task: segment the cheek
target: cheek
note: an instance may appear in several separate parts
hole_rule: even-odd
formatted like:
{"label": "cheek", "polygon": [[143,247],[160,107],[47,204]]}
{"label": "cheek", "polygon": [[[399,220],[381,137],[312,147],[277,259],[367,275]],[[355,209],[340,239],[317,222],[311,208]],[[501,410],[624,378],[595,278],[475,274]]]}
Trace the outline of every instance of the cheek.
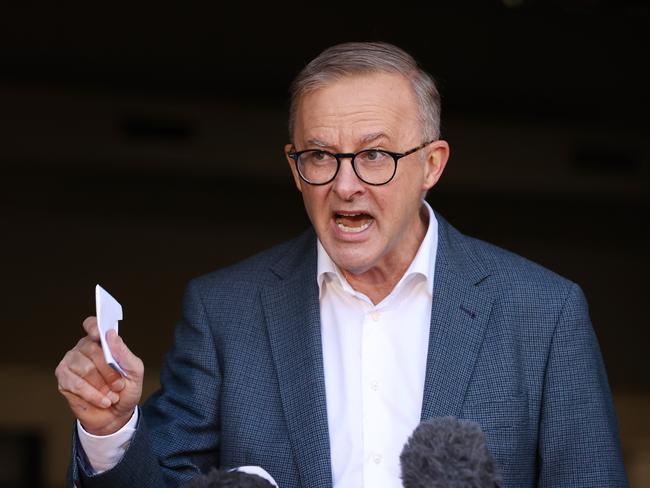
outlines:
{"label": "cheek", "polygon": [[405,226],[411,219],[412,214],[418,213],[421,205],[421,193],[420,189],[404,179],[395,182],[398,183],[389,191],[377,193],[375,197],[375,201],[383,221],[383,226],[398,227]]}
{"label": "cheek", "polygon": [[411,189],[402,185],[396,180],[395,184],[377,188],[378,191],[375,191],[372,196],[375,205],[384,219],[391,220],[399,219],[404,210],[405,205],[411,198]]}
{"label": "cheek", "polygon": [[323,188],[319,187],[310,186],[307,188],[303,186],[302,196],[305,207],[310,219],[314,225],[318,225],[318,223],[328,219],[329,217],[329,211],[326,202],[327,195]]}

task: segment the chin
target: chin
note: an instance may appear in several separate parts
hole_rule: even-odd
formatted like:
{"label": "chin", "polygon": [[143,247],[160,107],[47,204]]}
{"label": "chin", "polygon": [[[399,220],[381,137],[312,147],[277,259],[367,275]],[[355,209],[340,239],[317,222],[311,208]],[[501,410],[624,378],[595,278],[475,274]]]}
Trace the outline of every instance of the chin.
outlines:
{"label": "chin", "polygon": [[363,246],[358,246],[361,248],[352,252],[347,252],[339,250],[330,255],[332,259],[339,268],[353,274],[360,274],[365,272],[372,268],[374,261],[371,257],[368,256],[367,252],[364,252]]}

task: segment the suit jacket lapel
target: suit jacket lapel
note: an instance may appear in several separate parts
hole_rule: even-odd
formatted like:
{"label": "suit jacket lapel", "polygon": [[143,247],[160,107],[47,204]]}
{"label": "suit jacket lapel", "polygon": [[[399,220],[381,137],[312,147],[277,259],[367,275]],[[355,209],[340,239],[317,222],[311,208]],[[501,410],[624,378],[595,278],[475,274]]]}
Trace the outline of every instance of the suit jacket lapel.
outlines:
{"label": "suit jacket lapel", "polygon": [[421,419],[425,420],[433,417],[450,415],[458,417],[460,413],[467,388],[480,350],[493,300],[491,296],[480,288],[480,284],[488,275],[475,259],[465,243],[465,238],[446,222],[443,218],[436,214],[439,224],[439,240],[436,261],[427,365]]}
{"label": "suit jacket lapel", "polygon": [[277,282],[267,286],[262,295],[272,353],[275,364],[287,427],[301,481],[302,487],[332,486],[331,469],[320,324],[320,313],[316,275],[317,260],[315,235],[310,232],[272,268],[278,278]]}

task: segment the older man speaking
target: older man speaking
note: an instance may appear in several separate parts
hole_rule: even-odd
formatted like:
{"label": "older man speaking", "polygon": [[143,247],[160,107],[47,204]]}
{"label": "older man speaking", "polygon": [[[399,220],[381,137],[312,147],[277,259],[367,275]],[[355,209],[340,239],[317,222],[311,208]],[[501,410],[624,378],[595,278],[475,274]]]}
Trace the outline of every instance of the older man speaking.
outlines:
{"label": "older man speaking", "polygon": [[385,43],[347,43],[327,49],[305,67],[292,84],[289,143],[284,151],[313,227],[300,237],[230,267],[193,280],[186,290],[182,317],[161,374],[161,390],[139,408],[144,365],[115,334],[108,336],[113,355],[128,375],[122,378],[104,362],[94,317],[83,322],[87,335],[65,356],[56,370],[59,388],[77,418],[69,482],[86,487],[177,486],[215,465],[225,469],[254,464],[269,473],[280,487],[400,487],[399,452],[418,422],[443,415],[478,421],[507,486],[520,488],[538,486],[626,486],[614,412],[605,371],[580,287],[520,257],[461,234],[430,208],[423,198],[443,174],[450,148],[440,137],[440,102],[433,79],[403,50]]}

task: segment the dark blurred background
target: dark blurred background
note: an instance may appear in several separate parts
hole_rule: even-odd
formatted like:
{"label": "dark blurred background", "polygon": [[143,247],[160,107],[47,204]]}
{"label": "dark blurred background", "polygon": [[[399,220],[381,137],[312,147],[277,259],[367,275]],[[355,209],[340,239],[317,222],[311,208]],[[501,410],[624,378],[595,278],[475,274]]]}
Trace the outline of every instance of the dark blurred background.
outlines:
{"label": "dark blurred background", "polygon": [[0,216],[2,227],[2,338],[0,342],[0,486],[63,486],[72,418],[58,394],[52,370],[81,335],[81,320],[94,313],[93,286],[100,282],[124,305],[123,337],[147,365],[147,393],[154,389],[163,355],[170,344],[184,286],[190,278],[228,264],[300,233],[309,224],[282,153],[286,131],[287,87],[293,76],[322,49],[345,40],[387,40],[407,49],[437,78],[443,99],[443,135],[451,144],[452,156],[443,179],[428,199],[459,230],[515,251],[581,284],[587,296],[617,405],[628,472],[633,486],[650,486],[650,369],[648,365],[648,301],[649,77],[647,73],[650,8],[647,1],[568,0],[564,1],[503,0],[481,2],[438,2],[416,7],[374,5],[355,11],[329,4],[296,10],[211,7],[188,2],[170,9],[161,3],[36,5],[30,2],[0,7]]}

